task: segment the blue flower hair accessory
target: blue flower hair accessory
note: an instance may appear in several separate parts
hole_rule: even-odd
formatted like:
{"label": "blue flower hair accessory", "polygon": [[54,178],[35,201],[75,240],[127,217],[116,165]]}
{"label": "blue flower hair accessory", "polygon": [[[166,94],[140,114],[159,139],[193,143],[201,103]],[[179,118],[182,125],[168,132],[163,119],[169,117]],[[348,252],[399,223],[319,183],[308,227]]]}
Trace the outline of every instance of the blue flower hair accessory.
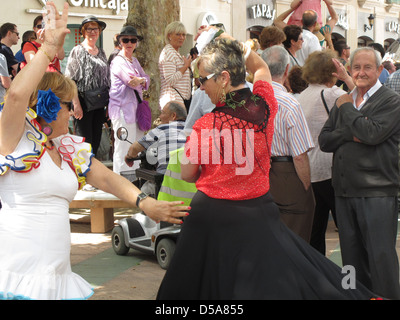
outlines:
{"label": "blue flower hair accessory", "polygon": [[59,102],[60,98],[59,98],[53,93],[51,89],[46,90],[48,91],[39,90],[38,93],[38,100],[36,108],[37,115],[44,119],[47,123],[51,123],[53,121],[57,119],[57,115],[61,107]]}

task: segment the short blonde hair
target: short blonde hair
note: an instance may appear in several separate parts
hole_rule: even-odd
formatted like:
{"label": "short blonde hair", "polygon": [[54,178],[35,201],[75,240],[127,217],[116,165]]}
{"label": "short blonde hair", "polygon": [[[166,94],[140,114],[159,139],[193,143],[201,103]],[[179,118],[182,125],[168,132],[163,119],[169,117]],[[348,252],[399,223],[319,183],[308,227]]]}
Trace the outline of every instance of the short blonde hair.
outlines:
{"label": "short blonde hair", "polygon": [[336,52],[331,50],[324,50],[322,51],[316,51],[309,55],[303,67],[303,71],[302,75],[304,80],[311,84],[325,84],[332,83],[335,78],[332,73],[336,72],[336,68],[332,60],[333,58],[337,58]]}
{"label": "short blonde hair", "polygon": [[165,30],[165,41],[168,45],[170,43],[169,36],[170,34],[177,33],[187,33],[186,30],[185,26],[179,21],[175,21],[167,25],[167,26]]}
{"label": "short blonde hair", "polygon": [[71,101],[77,92],[77,88],[74,81],[59,73],[55,72],[46,72],[35,90],[32,94],[30,98],[29,107],[34,108],[34,110],[37,103],[38,91],[41,90],[48,91],[46,90],[51,89],[54,94],[62,101],[66,101],[67,102]]}

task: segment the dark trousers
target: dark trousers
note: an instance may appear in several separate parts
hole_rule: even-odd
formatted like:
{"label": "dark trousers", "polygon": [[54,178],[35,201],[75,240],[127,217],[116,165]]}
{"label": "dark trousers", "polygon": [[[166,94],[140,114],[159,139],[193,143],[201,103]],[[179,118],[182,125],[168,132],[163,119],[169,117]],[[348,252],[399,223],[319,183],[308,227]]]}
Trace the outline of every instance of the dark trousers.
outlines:
{"label": "dark trousers", "polygon": [[310,241],[314,212],[315,202],[312,188],[305,190],[303,185],[296,172],[293,162],[271,162],[270,179],[270,191],[275,203],[279,206],[281,220],[295,233],[308,242]]}
{"label": "dark trousers", "polygon": [[316,203],[315,208],[313,224],[311,236],[310,245],[312,246],[324,255],[326,254],[326,241],[325,237],[330,211],[336,224],[335,196],[331,178],[327,180],[312,183],[312,186]]}
{"label": "dark trousers", "polygon": [[336,208],[340,242],[343,265],[351,265],[355,268],[357,280],[358,280],[375,293],[389,299],[400,299],[399,270],[399,263],[396,251],[396,245],[398,218],[398,208],[397,197],[355,198],[336,197]]}
{"label": "dark trousers", "polygon": [[98,148],[99,148],[102,134],[102,128],[105,121],[105,112],[104,108],[99,109],[91,111],[86,111],[86,106],[82,98],[80,96],[80,101],[83,111],[83,116],[81,120],[74,119],[75,131],[76,135],[80,136],[85,137],[85,141],[91,144],[93,152],[96,155]]}

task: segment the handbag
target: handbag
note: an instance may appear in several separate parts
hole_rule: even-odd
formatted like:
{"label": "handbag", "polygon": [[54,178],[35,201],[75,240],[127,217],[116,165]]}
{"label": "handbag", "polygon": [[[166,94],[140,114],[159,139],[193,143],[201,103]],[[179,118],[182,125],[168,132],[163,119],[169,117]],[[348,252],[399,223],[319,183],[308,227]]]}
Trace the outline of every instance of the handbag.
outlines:
{"label": "handbag", "polygon": [[187,112],[189,112],[189,110],[191,103],[192,97],[189,98],[191,99],[184,99],[183,97],[177,89],[173,87],[173,88],[179,95],[182,99],[183,101]]}
{"label": "handbag", "polygon": [[142,131],[146,131],[150,130],[151,126],[152,115],[151,112],[148,101],[144,100],[141,99],[139,94],[135,89],[134,91],[137,98],[138,102],[136,113],[136,120],[140,130]]}
{"label": "handbag", "polygon": [[86,107],[87,111],[91,111],[107,107],[109,103],[109,90],[107,86],[102,87],[86,91],[83,93],[83,97]]}

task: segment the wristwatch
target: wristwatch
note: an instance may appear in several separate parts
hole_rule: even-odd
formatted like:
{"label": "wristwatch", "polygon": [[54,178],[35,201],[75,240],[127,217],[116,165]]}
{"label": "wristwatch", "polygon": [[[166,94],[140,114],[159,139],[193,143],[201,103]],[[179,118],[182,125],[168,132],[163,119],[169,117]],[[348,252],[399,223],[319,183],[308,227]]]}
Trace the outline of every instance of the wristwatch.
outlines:
{"label": "wristwatch", "polygon": [[149,196],[145,193],[141,193],[137,196],[136,205],[139,209],[139,205],[140,201],[148,197]]}

